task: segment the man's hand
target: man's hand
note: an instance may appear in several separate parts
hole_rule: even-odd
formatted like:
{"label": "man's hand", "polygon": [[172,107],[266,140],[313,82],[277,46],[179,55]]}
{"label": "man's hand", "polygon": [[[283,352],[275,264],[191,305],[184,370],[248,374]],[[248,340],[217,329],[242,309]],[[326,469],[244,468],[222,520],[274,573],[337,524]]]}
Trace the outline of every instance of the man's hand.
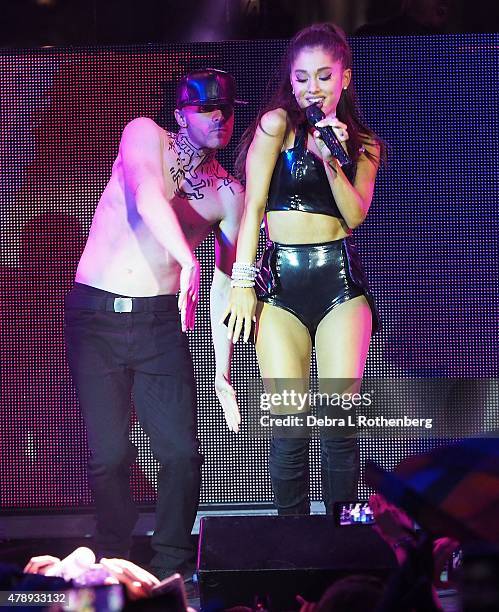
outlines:
{"label": "man's hand", "polygon": [[178,301],[178,305],[181,315],[182,331],[190,330],[194,329],[195,321],[195,314],[199,296],[200,274],[200,264],[194,256],[190,263],[182,266],[180,277],[180,292]]}
{"label": "man's hand", "polygon": [[226,422],[230,430],[237,433],[239,430],[239,426],[241,421],[240,414],[236,398],[236,392],[223,373],[217,373],[215,379],[215,391],[223,409]]}

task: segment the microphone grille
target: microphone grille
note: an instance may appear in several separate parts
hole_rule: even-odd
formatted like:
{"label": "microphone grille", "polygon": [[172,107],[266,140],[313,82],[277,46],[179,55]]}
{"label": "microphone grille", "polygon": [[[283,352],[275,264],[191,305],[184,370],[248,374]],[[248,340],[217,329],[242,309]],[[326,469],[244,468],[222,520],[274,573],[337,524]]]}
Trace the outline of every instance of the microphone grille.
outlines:
{"label": "microphone grille", "polygon": [[319,107],[314,104],[312,104],[305,109],[306,116],[309,123],[313,125],[317,122],[321,120],[325,115]]}

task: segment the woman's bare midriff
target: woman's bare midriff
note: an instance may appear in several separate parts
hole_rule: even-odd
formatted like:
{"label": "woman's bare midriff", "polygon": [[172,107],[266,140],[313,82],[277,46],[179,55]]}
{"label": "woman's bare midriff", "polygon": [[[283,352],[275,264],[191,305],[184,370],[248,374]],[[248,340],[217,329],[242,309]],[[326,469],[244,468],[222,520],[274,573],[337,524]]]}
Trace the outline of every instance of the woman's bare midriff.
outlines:
{"label": "woman's bare midriff", "polygon": [[272,211],[267,214],[267,222],[270,239],[275,242],[283,244],[310,244],[328,242],[344,238],[350,234],[350,232],[344,221],[332,216],[311,213],[299,211]]}

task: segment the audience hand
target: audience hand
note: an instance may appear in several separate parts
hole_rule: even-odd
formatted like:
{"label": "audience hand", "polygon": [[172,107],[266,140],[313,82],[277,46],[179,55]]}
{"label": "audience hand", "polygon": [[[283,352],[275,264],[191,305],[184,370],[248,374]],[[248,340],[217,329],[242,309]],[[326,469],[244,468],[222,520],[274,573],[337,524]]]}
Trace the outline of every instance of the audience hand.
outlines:
{"label": "audience hand", "polygon": [[407,514],[397,507],[391,504],[380,494],[373,494],[369,499],[369,504],[373,511],[376,521],[374,528],[377,532],[387,543],[391,545],[403,538],[410,536],[413,532],[413,521]]}
{"label": "audience hand", "polygon": [[49,555],[42,555],[33,557],[29,560],[23,571],[26,573],[39,574],[44,575],[48,569],[53,568],[57,564],[61,562],[60,558]]}
{"label": "audience hand", "polygon": [[[112,576],[116,580],[124,585],[130,598],[134,600],[150,596],[153,587],[161,582],[156,577],[142,568],[127,560],[114,558],[112,559],[102,558],[100,563]],[[112,580],[107,580],[108,585],[116,582]]]}
{"label": "audience hand", "polygon": [[442,583],[440,577],[447,561],[452,558],[452,553],[460,546],[459,542],[448,537],[445,537],[434,540],[433,544],[434,576],[434,584],[437,588],[442,587],[449,586],[449,583]]}
{"label": "audience hand", "polygon": [[296,595],[296,601],[300,604],[300,608],[299,612],[312,612],[314,611],[316,607],[316,603],[306,601],[301,595]]}

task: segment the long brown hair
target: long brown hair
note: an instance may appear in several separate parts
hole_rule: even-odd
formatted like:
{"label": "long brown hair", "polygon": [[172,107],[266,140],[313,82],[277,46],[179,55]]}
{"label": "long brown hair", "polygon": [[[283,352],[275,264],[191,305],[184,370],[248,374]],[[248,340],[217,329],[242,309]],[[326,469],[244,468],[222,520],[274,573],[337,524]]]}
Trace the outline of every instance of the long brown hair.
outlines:
{"label": "long brown hair", "polygon": [[[319,47],[330,53],[334,61],[339,61],[344,70],[352,67],[352,54],[344,32],[337,26],[331,23],[318,23],[310,26],[298,32],[291,40],[281,66],[277,89],[271,94],[268,102],[263,105],[256,118],[244,132],[238,145],[235,164],[235,175],[244,182],[246,157],[255,132],[264,114],[279,107],[287,111],[288,123],[288,130],[294,130],[305,121],[305,113],[299,106],[293,94],[290,79],[291,68],[299,53],[305,48],[315,48]],[[380,146],[381,159],[386,162],[386,145],[364,122],[361,116],[353,84],[351,81],[347,89],[342,91],[337,107],[336,114],[339,120],[348,125],[349,139],[346,144],[349,155],[354,162],[358,159],[362,145],[375,142]],[[375,156],[366,150],[365,155],[374,161]]]}

